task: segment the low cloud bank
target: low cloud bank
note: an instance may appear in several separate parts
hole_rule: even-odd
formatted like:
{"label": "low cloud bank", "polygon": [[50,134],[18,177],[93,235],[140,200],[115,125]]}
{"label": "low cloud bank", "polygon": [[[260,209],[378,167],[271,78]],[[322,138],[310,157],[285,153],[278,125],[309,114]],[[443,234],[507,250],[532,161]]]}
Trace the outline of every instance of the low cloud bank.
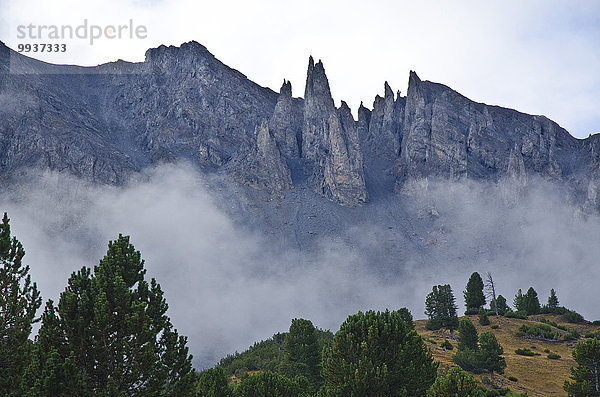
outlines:
{"label": "low cloud bank", "polygon": [[84,265],[93,267],[104,254],[107,242],[121,233],[131,235],[131,241],[145,258],[149,276],[159,280],[170,306],[169,314],[176,328],[187,337],[196,368],[209,367],[227,354],[243,350],[255,342],[287,329],[292,317],[310,318],[316,326],[335,331],[347,316],[360,310],[408,307],[416,318],[422,318],[424,297],[433,284],[451,283],[462,312],[462,291],[471,271],[493,272],[500,292],[511,302],[517,288],[535,287],[543,303],[550,288],[556,288],[561,304],[574,308],[591,318],[600,318],[595,289],[600,276],[600,220],[595,216],[585,217],[564,202],[563,196],[550,184],[535,183],[519,195],[518,203],[508,205],[498,187],[476,182],[436,182],[411,184],[398,197],[414,215],[412,220],[422,232],[411,237],[422,242],[422,250],[407,250],[398,264],[398,278],[382,277],[366,253],[376,251],[388,242],[376,238],[382,225],[351,225],[343,239],[325,235],[308,251],[273,249],[269,238],[252,231],[227,213],[214,189],[216,176],[207,176],[185,165],[157,167],[123,187],[96,186],[69,176],[53,173],[29,175],[27,183],[4,193],[0,198],[1,209],[9,213],[14,234],[23,242],[33,277],[41,288],[44,299],[56,299],[65,286],[70,273]]}

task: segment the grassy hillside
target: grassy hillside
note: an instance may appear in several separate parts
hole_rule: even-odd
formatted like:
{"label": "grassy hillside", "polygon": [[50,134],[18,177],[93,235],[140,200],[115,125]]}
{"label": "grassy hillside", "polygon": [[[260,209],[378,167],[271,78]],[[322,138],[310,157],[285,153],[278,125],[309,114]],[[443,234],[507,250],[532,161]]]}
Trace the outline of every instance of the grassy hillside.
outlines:
{"label": "grassy hillside", "polygon": [[[499,316],[489,316],[490,324],[485,326],[479,324],[477,315],[468,316],[479,332],[492,331],[503,348],[507,365],[504,375],[495,374],[494,378],[497,386],[510,389],[513,393],[527,393],[527,397],[548,396],[565,396],[562,383],[570,377],[570,367],[576,365],[571,354],[578,340],[585,338],[586,334],[594,333],[600,337],[600,325],[588,323],[577,324],[567,323],[563,315],[544,314],[535,316],[529,316],[529,320]],[[272,338],[256,343],[246,351],[227,356],[221,360],[220,365],[230,377],[232,382],[238,382],[245,375],[267,370],[277,372],[283,360],[284,341],[286,333],[277,333]],[[430,331],[425,329],[426,320],[415,320],[415,329],[424,338],[436,361],[441,362],[441,372],[455,366],[451,358],[457,352],[457,340],[450,338],[450,333],[445,330]],[[561,341],[542,340],[516,336],[523,325],[542,325],[560,337]],[[323,346],[332,340],[333,334],[329,331],[317,330],[319,345]],[[477,374],[475,378],[490,389],[489,374]],[[580,338],[564,341],[565,335],[576,330]],[[529,349],[531,356],[521,355],[514,352],[518,349]],[[441,345],[447,339],[453,346],[453,350],[446,350]],[[560,358],[548,358],[549,354],[559,355]]]}
{"label": "grassy hillside", "polygon": [[[492,331],[504,349],[504,355],[507,365],[504,375],[495,375],[503,384],[513,392],[526,393],[529,397],[540,396],[565,396],[563,389],[563,382],[570,377],[570,367],[575,365],[571,353],[576,344],[577,340],[555,342],[531,339],[515,336],[523,324],[537,325],[540,321],[535,321],[493,316],[489,317],[491,324],[486,326],[480,326],[477,316],[466,316],[475,324],[479,332]],[[445,330],[431,331],[425,329],[426,320],[417,320],[414,325],[418,333],[425,338],[436,360],[447,366],[456,366],[452,361],[452,357],[457,350],[457,340],[448,339],[453,346],[454,350],[444,350],[441,346],[445,339],[450,337],[450,333]],[[531,317],[539,320],[543,318],[554,322],[561,326],[577,330],[582,338],[588,333],[600,331],[600,326],[588,324],[571,324],[564,322],[562,315],[539,315]],[[526,348],[540,355],[528,356],[516,354],[514,350]],[[560,355],[561,359],[549,359],[547,351]],[[553,331],[564,334],[562,330],[552,327]],[[480,380],[488,375],[475,375]],[[516,378],[516,381],[508,379]]]}

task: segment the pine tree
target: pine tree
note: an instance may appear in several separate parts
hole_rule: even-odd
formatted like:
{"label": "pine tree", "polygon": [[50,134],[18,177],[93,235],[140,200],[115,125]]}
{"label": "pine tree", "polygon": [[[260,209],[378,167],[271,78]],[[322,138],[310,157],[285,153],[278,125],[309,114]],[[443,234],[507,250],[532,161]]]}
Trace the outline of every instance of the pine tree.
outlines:
{"label": "pine tree", "polygon": [[[501,295],[499,295],[496,300],[497,307],[497,311],[499,315],[504,315],[509,309],[506,299]],[[494,301],[490,301],[490,309],[492,310],[496,310],[496,306],[494,305]]]}
{"label": "pine tree", "polygon": [[523,309],[528,315],[532,315],[537,314],[541,311],[541,308],[537,294],[533,287],[530,287],[527,292],[524,296],[523,303],[524,306]]}
{"label": "pine tree", "polygon": [[478,383],[472,375],[456,367],[449,370],[449,372],[444,376],[438,377],[427,393],[427,397],[484,397],[487,395],[479,388]]}
{"label": "pine tree", "polygon": [[325,348],[323,355],[323,375],[325,382],[325,388],[328,396],[423,396],[436,379],[437,365],[422,339],[416,332],[412,324],[405,321],[399,312],[369,312],[349,316],[335,335],[332,345]]}
{"label": "pine tree", "polygon": [[40,335],[37,339],[35,348],[36,358],[28,369],[30,380],[25,386],[30,394],[52,396],[54,392],[43,385],[60,383],[65,376],[69,387],[77,388],[75,395],[117,395],[144,396],[148,395],[175,396],[194,395],[196,375],[191,366],[191,358],[188,354],[187,341],[174,330],[166,312],[168,307],[159,284],[153,278],[149,284],[144,278],[144,263],[139,252],[129,242],[129,237],[120,236],[116,241],[109,243],[107,254],[92,271],[85,267],[71,276],[66,289],[62,294],[56,311],[50,301],[47,306]]}
{"label": "pine tree", "polygon": [[427,329],[432,329],[447,328],[453,335],[453,331],[458,327],[458,318],[456,312],[457,308],[455,304],[455,299],[449,284],[432,287],[432,292],[427,295],[426,300],[426,308],[425,313],[429,318],[427,325]]}
{"label": "pine tree", "polygon": [[550,291],[550,295],[548,299],[547,306],[550,311],[553,312],[559,307],[559,302],[554,289],[551,289]]}
{"label": "pine tree", "polygon": [[460,321],[458,329],[459,333],[458,342],[458,350],[464,350],[468,349],[471,350],[477,350],[478,346],[478,333],[476,328],[469,318],[465,318]]}
{"label": "pine tree", "polygon": [[233,390],[233,397],[308,397],[307,389],[309,384],[305,377],[299,376],[292,379],[270,371],[264,371],[246,378]]}
{"label": "pine tree", "polygon": [[481,334],[479,338],[479,360],[481,368],[487,370],[491,373],[496,372],[502,374],[506,366],[505,358],[501,357],[503,353],[503,349],[492,332],[488,331]]}
{"label": "pine tree", "polygon": [[199,375],[198,386],[198,392],[200,397],[227,397],[231,396],[231,390],[228,384],[228,379],[222,367],[216,367],[202,371]]}
{"label": "pine tree", "polygon": [[316,390],[322,384],[321,371],[321,352],[317,338],[316,330],[311,321],[303,319],[293,319],[285,339],[284,348],[285,357],[283,365],[285,374],[289,377],[292,377],[300,375],[306,377]]}
{"label": "pine tree", "polygon": [[572,354],[577,364],[576,368],[571,368],[571,376],[572,382],[565,381],[564,385],[564,389],[568,394],[569,397],[600,397],[600,339],[589,339],[578,342]]}
{"label": "pine tree", "polygon": [[470,277],[466,286],[466,289],[463,293],[468,314],[475,313],[479,310],[478,309],[484,306],[486,302],[486,299],[483,291],[484,287],[483,281],[478,272],[474,272]]}
{"label": "pine tree", "polygon": [[514,305],[516,311],[525,311],[524,294],[523,296],[522,291],[523,290],[519,289],[513,300],[513,307]]}
{"label": "pine tree", "polygon": [[31,351],[31,342],[29,338],[37,311],[41,304],[41,299],[36,283],[32,283],[29,273],[29,266],[22,263],[25,252],[22,245],[16,238],[11,236],[11,232],[8,215],[4,213],[0,229],[0,394],[4,396],[17,395],[25,367]]}

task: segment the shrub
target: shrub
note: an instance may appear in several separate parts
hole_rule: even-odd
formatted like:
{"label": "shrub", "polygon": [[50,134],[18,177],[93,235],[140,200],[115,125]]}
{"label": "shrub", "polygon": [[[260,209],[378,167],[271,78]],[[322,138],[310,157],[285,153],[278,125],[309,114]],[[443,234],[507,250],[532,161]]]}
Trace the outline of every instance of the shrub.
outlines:
{"label": "shrub", "polygon": [[567,312],[563,315],[566,321],[570,323],[581,323],[585,322],[584,317],[578,313],[572,310],[567,310]]}
{"label": "shrub", "polygon": [[513,376],[509,376],[508,378],[510,381],[517,382],[518,380],[517,378]]}
{"label": "shrub", "polygon": [[498,324],[493,324],[491,327],[491,329],[498,329],[500,328]]}
{"label": "shrub", "polygon": [[548,349],[544,349],[544,353],[550,353],[550,350]]}
{"label": "shrub", "polygon": [[564,334],[563,339],[565,341],[575,340],[577,339],[581,336],[580,335],[578,331],[574,329],[570,329]]}
{"label": "shrub", "polygon": [[555,353],[551,353],[546,356],[550,359],[559,359],[562,357],[558,354]]}
{"label": "shrub", "polygon": [[490,324],[490,320],[489,319],[486,311],[482,310],[479,313],[479,324],[483,326],[489,325]]}
{"label": "shrub", "polygon": [[523,324],[519,329],[516,335],[520,337],[525,337],[543,339],[556,340],[560,340],[560,336],[557,332],[553,331],[549,325],[543,324],[537,324],[533,325]]}
{"label": "shrub", "polygon": [[447,339],[441,344],[441,348],[442,347],[447,350],[453,350],[453,346]]}
{"label": "shrub", "polygon": [[515,350],[515,353],[519,355],[528,356],[538,356],[541,354],[532,351],[528,348],[520,348]]}
{"label": "shrub", "polygon": [[477,308],[469,308],[465,311],[465,315],[475,315],[479,313],[479,309]]}
{"label": "shrub", "polygon": [[527,314],[526,312],[522,311],[516,311],[514,312],[506,312],[504,315],[505,317],[510,318],[514,318],[526,320],[528,319]]}

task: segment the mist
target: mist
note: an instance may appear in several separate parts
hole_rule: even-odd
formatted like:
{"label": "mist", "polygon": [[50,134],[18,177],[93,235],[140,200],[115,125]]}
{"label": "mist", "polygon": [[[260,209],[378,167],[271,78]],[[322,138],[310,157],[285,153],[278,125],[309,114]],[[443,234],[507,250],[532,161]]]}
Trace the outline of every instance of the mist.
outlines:
{"label": "mist", "polygon": [[[1,210],[8,212],[13,232],[25,247],[27,264],[45,299],[57,300],[71,273],[83,266],[94,266],[105,253],[108,241],[116,239],[119,233],[131,236],[131,241],[146,261],[147,277],[155,277],[164,289],[172,322],[179,333],[187,336],[195,367],[201,369],[214,365],[219,359],[287,329],[293,317],[309,318],[318,327],[336,331],[347,316],[358,311],[409,308],[415,318],[423,318],[424,300],[432,285],[451,283],[461,315],[464,309],[462,291],[472,271],[492,272],[499,292],[511,303],[518,288],[534,287],[545,304],[550,288],[556,289],[560,303],[583,314],[588,319],[600,318],[595,288],[599,280],[600,220],[597,215],[584,214],[567,200],[568,195],[552,183],[531,179],[524,188],[516,190],[485,182],[420,181],[406,184],[399,194],[390,199],[409,215],[407,223],[395,225],[398,232],[390,239],[388,227],[376,218],[340,226],[339,235],[320,235],[310,247],[283,247],[275,243],[279,236],[270,236],[253,227],[252,213],[241,219],[238,211],[228,209],[229,202],[245,199],[236,195],[236,189],[222,175],[206,174],[186,164],[159,166],[135,177],[124,187],[98,186],[65,174],[32,172],[24,179],[28,182],[4,191],[0,197]],[[400,254],[388,259],[395,265],[383,267],[376,255],[389,255],[389,244],[398,244]],[[355,214],[391,205],[386,200],[375,201]]]}

